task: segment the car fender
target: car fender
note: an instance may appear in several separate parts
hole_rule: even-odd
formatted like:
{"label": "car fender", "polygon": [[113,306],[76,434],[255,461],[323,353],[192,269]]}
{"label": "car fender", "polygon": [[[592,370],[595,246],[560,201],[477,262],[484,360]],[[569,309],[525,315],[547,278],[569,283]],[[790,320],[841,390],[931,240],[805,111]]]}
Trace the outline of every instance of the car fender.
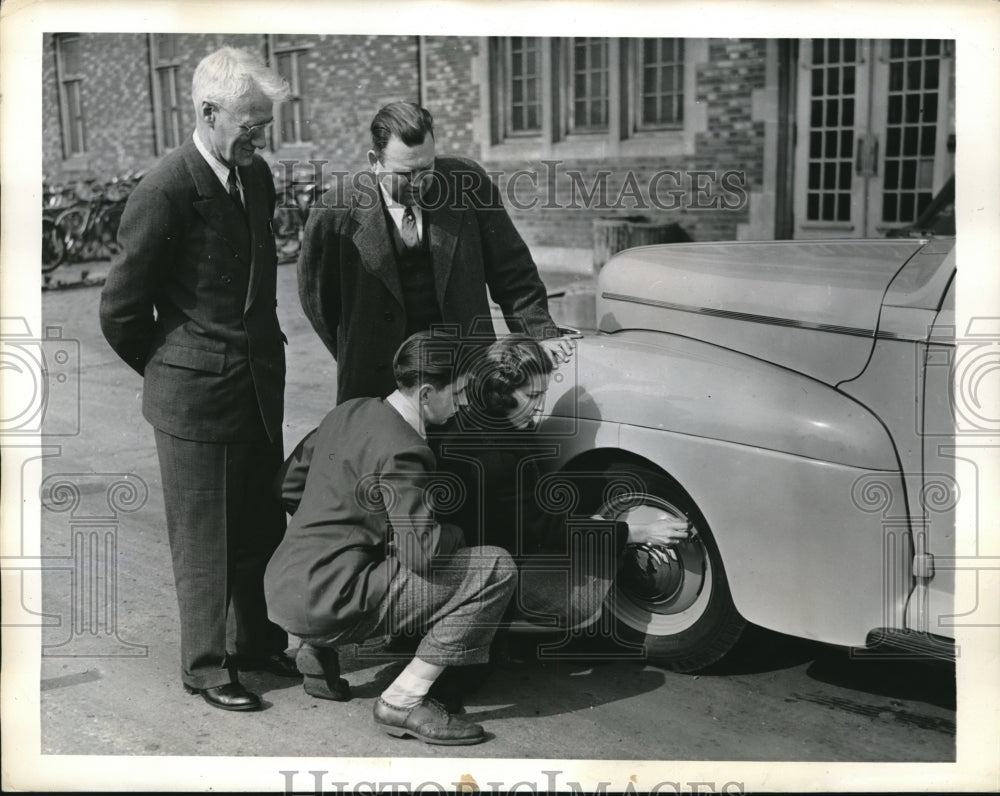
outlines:
{"label": "car fender", "polygon": [[702,511],[719,547],[736,607],[747,620],[777,631],[837,644],[863,645],[873,627],[904,627],[903,612],[912,581],[909,527],[907,521],[887,523],[881,510],[886,494],[895,506],[906,506],[905,492],[891,441],[880,421],[857,402],[812,379],[741,354],[685,338],[653,333],[653,340],[635,335],[581,339],[575,367],[560,369],[549,393],[551,415],[542,430],[560,438],[561,461],[572,468],[590,453],[607,462],[621,455],[649,461],[675,479]]}
{"label": "car fender", "polygon": [[819,381],[774,364],[718,346],[668,333],[630,331],[579,339],[575,358],[554,374],[546,403],[546,415],[617,423],[660,430],[870,470],[899,470],[898,460],[889,434],[878,418],[857,401]]}

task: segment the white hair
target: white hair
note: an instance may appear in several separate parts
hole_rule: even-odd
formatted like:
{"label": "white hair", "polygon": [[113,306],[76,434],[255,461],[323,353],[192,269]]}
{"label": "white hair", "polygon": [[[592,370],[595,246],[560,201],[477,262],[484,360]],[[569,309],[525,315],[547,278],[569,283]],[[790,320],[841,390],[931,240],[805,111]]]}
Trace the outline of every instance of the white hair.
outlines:
{"label": "white hair", "polygon": [[274,104],[288,99],[290,90],[287,82],[268,67],[259,56],[248,50],[224,47],[203,58],[196,68],[192,81],[192,98],[198,114],[202,103],[206,101],[230,107],[257,91],[261,92]]}

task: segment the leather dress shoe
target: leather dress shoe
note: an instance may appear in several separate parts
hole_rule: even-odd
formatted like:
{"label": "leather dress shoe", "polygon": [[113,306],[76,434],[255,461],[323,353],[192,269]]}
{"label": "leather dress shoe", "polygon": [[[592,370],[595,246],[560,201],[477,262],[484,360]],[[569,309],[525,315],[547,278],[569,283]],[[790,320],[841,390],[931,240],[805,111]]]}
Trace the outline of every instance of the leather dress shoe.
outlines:
{"label": "leather dress shoe", "polygon": [[282,652],[279,652],[264,656],[236,656],[236,666],[239,671],[265,671],[282,677],[299,677],[300,673],[296,665],[295,659]]}
{"label": "leather dress shoe", "polygon": [[261,709],[261,704],[258,696],[247,690],[239,682],[231,682],[218,686],[200,689],[185,684],[184,688],[190,694],[200,694],[206,703],[214,707],[225,710],[238,711],[249,711]]}
{"label": "leather dress shoe", "polygon": [[335,648],[316,646],[303,642],[298,650],[295,661],[298,671],[303,675],[303,686],[306,693],[317,698],[339,701],[347,701],[350,697],[349,682],[340,676],[339,656]]}
{"label": "leather dress shoe", "polygon": [[397,737],[413,736],[429,744],[446,745],[466,745],[479,743],[485,740],[486,736],[482,726],[451,715],[439,702],[427,697],[416,708],[406,709],[391,706],[380,697],[375,700],[373,711],[374,723],[388,734]]}
{"label": "leather dress shoe", "polygon": [[427,696],[441,704],[449,714],[459,714],[464,712],[464,701],[466,696],[474,691],[476,684],[469,679],[469,673],[475,670],[476,666],[450,666],[434,681],[429,690]]}

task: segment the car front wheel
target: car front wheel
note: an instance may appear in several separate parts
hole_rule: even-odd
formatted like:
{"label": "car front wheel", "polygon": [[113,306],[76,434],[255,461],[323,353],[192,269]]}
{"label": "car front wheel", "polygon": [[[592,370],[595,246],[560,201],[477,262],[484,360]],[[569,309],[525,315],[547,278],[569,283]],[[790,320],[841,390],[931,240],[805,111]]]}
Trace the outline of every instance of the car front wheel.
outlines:
{"label": "car front wheel", "polygon": [[669,547],[630,543],[623,552],[614,584],[605,605],[605,614],[610,618],[619,642],[642,645],[649,660],[679,673],[702,669],[721,659],[736,643],[746,624],[733,604],[722,561],[707,522],[692,500],[674,480],[654,469],[632,466],[616,466],[607,473],[608,484],[599,515],[642,525],[657,519],[689,520],[693,530],[691,539]]}

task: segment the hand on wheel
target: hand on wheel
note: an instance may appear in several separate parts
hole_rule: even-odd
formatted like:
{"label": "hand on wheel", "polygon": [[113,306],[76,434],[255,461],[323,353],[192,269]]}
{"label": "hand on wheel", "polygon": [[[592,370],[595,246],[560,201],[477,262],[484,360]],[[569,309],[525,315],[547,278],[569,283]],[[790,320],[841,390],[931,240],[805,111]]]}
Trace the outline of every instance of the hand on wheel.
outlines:
{"label": "hand on wheel", "polygon": [[689,520],[664,515],[648,523],[638,524],[630,523],[628,541],[632,544],[649,544],[670,547],[682,542],[690,540],[694,537],[693,527]]}

